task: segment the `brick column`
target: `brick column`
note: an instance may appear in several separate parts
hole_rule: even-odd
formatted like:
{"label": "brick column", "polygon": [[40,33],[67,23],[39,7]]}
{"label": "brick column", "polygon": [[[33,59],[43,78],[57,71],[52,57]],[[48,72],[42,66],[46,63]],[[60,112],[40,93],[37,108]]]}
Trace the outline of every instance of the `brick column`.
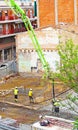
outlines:
{"label": "brick column", "polygon": [[39,0],[36,0],[37,6],[37,25],[39,29],[40,25],[39,20],[40,20],[39,13]]}
{"label": "brick column", "polygon": [[58,23],[58,0],[55,0],[55,25],[59,24]]}
{"label": "brick column", "polygon": [[77,25],[77,0],[74,0],[74,24]]}

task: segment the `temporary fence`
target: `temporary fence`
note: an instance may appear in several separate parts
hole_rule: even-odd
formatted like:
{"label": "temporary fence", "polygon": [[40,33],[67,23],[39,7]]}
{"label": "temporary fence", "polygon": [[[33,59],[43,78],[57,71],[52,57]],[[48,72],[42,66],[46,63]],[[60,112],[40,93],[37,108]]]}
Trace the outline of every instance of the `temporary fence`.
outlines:
{"label": "temporary fence", "polygon": [[15,62],[14,61],[9,64],[8,63],[3,65],[3,67],[0,67],[0,78],[4,77],[12,73],[17,73],[17,66]]}

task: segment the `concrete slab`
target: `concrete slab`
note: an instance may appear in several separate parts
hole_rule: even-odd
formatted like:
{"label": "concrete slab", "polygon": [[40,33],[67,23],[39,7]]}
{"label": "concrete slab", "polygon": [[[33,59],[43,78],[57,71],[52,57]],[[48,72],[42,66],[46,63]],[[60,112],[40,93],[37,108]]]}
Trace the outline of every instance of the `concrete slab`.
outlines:
{"label": "concrete slab", "polygon": [[51,121],[52,119],[52,123],[50,125],[46,126],[40,126],[40,124],[41,123],[37,122],[32,125],[32,130],[38,129],[39,130],[72,130],[73,126],[73,121],[64,119],[63,118],[59,118],[51,116],[45,116],[47,119]]}

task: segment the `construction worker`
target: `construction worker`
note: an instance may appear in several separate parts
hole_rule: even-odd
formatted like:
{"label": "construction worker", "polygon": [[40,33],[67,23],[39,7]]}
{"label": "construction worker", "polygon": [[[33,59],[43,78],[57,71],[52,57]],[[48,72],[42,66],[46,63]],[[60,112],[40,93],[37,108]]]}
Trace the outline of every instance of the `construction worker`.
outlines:
{"label": "construction worker", "polygon": [[45,116],[40,115],[39,117],[40,121],[41,122],[39,122],[41,126],[47,126],[51,123],[50,122]]}
{"label": "construction worker", "polygon": [[33,101],[33,92],[31,88],[30,89],[28,93],[29,99],[31,104]]}
{"label": "construction worker", "polygon": [[14,93],[15,102],[17,102],[18,98],[18,88],[16,87],[15,86]]}
{"label": "construction worker", "polygon": [[59,113],[59,107],[60,105],[59,100],[56,100],[54,104],[56,114],[57,113]]}

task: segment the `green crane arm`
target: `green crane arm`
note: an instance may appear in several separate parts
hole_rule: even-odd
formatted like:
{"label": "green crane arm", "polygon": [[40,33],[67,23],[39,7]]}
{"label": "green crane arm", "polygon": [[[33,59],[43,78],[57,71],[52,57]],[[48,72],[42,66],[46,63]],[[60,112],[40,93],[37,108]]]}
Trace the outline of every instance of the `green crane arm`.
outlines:
{"label": "green crane arm", "polygon": [[21,18],[24,23],[27,30],[31,39],[35,49],[36,50],[39,57],[41,61],[45,71],[46,76],[48,76],[50,71],[50,68],[48,63],[45,58],[42,50],[37,38],[33,28],[29,19],[26,15],[23,9],[13,0],[5,0],[8,5],[9,7],[10,5],[10,7],[14,12],[16,15],[20,15]]}

